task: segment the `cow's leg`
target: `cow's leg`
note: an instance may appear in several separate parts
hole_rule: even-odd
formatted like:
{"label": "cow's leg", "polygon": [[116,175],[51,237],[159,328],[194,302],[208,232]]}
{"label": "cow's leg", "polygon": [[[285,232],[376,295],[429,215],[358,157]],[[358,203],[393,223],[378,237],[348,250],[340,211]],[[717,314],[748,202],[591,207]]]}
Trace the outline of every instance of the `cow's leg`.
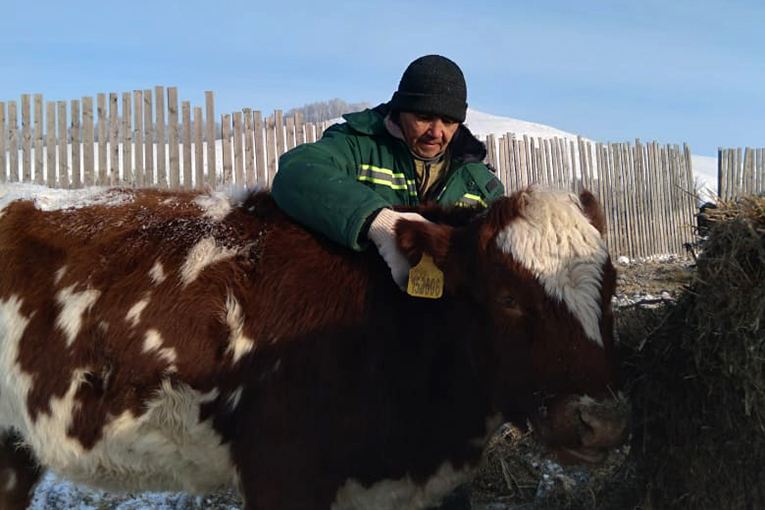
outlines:
{"label": "cow's leg", "polygon": [[27,448],[20,446],[19,438],[16,434],[6,431],[0,431],[0,510],[24,510],[29,506],[33,488],[40,478],[42,471],[31,452]]}

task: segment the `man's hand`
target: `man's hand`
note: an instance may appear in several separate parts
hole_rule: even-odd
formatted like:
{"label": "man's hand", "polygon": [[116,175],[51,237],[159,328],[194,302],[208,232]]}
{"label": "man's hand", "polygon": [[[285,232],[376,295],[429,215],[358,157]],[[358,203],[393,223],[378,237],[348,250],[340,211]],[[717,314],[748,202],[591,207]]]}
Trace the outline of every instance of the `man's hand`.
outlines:
{"label": "man's hand", "polygon": [[394,280],[401,290],[406,291],[410,266],[408,261],[398,248],[395,236],[395,225],[401,219],[415,221],[430,222],[418,213],[404,212],[398,212],[391,209],[381,209],[370,225],[367,237],[374,243],[382,257],[390,268]]}

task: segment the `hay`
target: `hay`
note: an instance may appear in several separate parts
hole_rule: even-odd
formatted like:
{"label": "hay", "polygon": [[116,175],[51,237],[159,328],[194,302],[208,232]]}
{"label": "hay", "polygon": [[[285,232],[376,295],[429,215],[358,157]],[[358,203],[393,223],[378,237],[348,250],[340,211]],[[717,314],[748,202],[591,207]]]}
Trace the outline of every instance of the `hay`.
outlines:
{"label": "hay", "polygon": [[765,197],[743,199],[736,203],[722,203],[709,213],[713,224],[690,286],[677,303],[650,320],[643,338],[632,344],[634,350],[625,361],[635,419],[633,450],[647,485],[642,506],[646,509],[738,509],[765,508]]}
{"label": "hay", "polygon": [[632,507],[630,502],[635,500],[634,467],[626,462],[629,451],[629,446],[613,451],[604,462],[596,466],[580,465],[561,465],[541,446],[532,439],[529,433],[524,433],[506,423],[493,438],[485,451],[481,466],[471,486],[473,509],[552,510],[576,510],[580,509],[619,510]]}

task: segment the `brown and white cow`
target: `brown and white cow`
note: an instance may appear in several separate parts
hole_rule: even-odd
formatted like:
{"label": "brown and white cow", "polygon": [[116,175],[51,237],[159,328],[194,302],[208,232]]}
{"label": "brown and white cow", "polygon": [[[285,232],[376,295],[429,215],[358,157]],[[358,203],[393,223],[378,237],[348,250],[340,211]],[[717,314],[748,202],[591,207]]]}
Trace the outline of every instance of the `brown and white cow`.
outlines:
{"label": "brown and white cow", "polygon": [[397,228],[398,243],[414,264],[427,251],[446,275],[444,297],[437,300],[408,297],[391,280],[386,266],[373,250],[355,254],[297,225],[278,210],[267,193],[253,193],[234,204],[228,196],[187,192],[109,190],[85,203],[56,208],[34,200],[13,201],[0,208],[0,510],[24,509],[42,466],[76,482],[113,490],[174,490],[204,492],[231,485],[239,488],[247,509],[415,509],[434,503],[468,476],[489,436],[506,419],[523,426],[529,421],[540,441],[558,451],[593,462],[626,438],[628,412],[615,387],[611,304],[616,276],[600,234],[603,221],[593,197],[530,189],[494,203],[488,210],[423,208],[420,212],[435,223],[403,222]]}

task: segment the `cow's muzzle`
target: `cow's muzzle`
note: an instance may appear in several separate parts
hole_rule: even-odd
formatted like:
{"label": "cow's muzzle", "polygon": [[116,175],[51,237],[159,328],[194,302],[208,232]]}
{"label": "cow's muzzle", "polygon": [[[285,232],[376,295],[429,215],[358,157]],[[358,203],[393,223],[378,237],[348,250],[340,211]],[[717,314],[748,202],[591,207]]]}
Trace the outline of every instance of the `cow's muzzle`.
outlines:
{"label": "cow's muzzle", "polygon": [[562,462],[580,462],[597,463],[605,459],[608,451],[624,444],[628,437],[630,426],[630,412],[627,400],[619,395],[602,400],[596,400],[587,396],[570,396],[550,404],[540,415],[540,419],[533,422],[535,433],[540,440],[554,449]]}

